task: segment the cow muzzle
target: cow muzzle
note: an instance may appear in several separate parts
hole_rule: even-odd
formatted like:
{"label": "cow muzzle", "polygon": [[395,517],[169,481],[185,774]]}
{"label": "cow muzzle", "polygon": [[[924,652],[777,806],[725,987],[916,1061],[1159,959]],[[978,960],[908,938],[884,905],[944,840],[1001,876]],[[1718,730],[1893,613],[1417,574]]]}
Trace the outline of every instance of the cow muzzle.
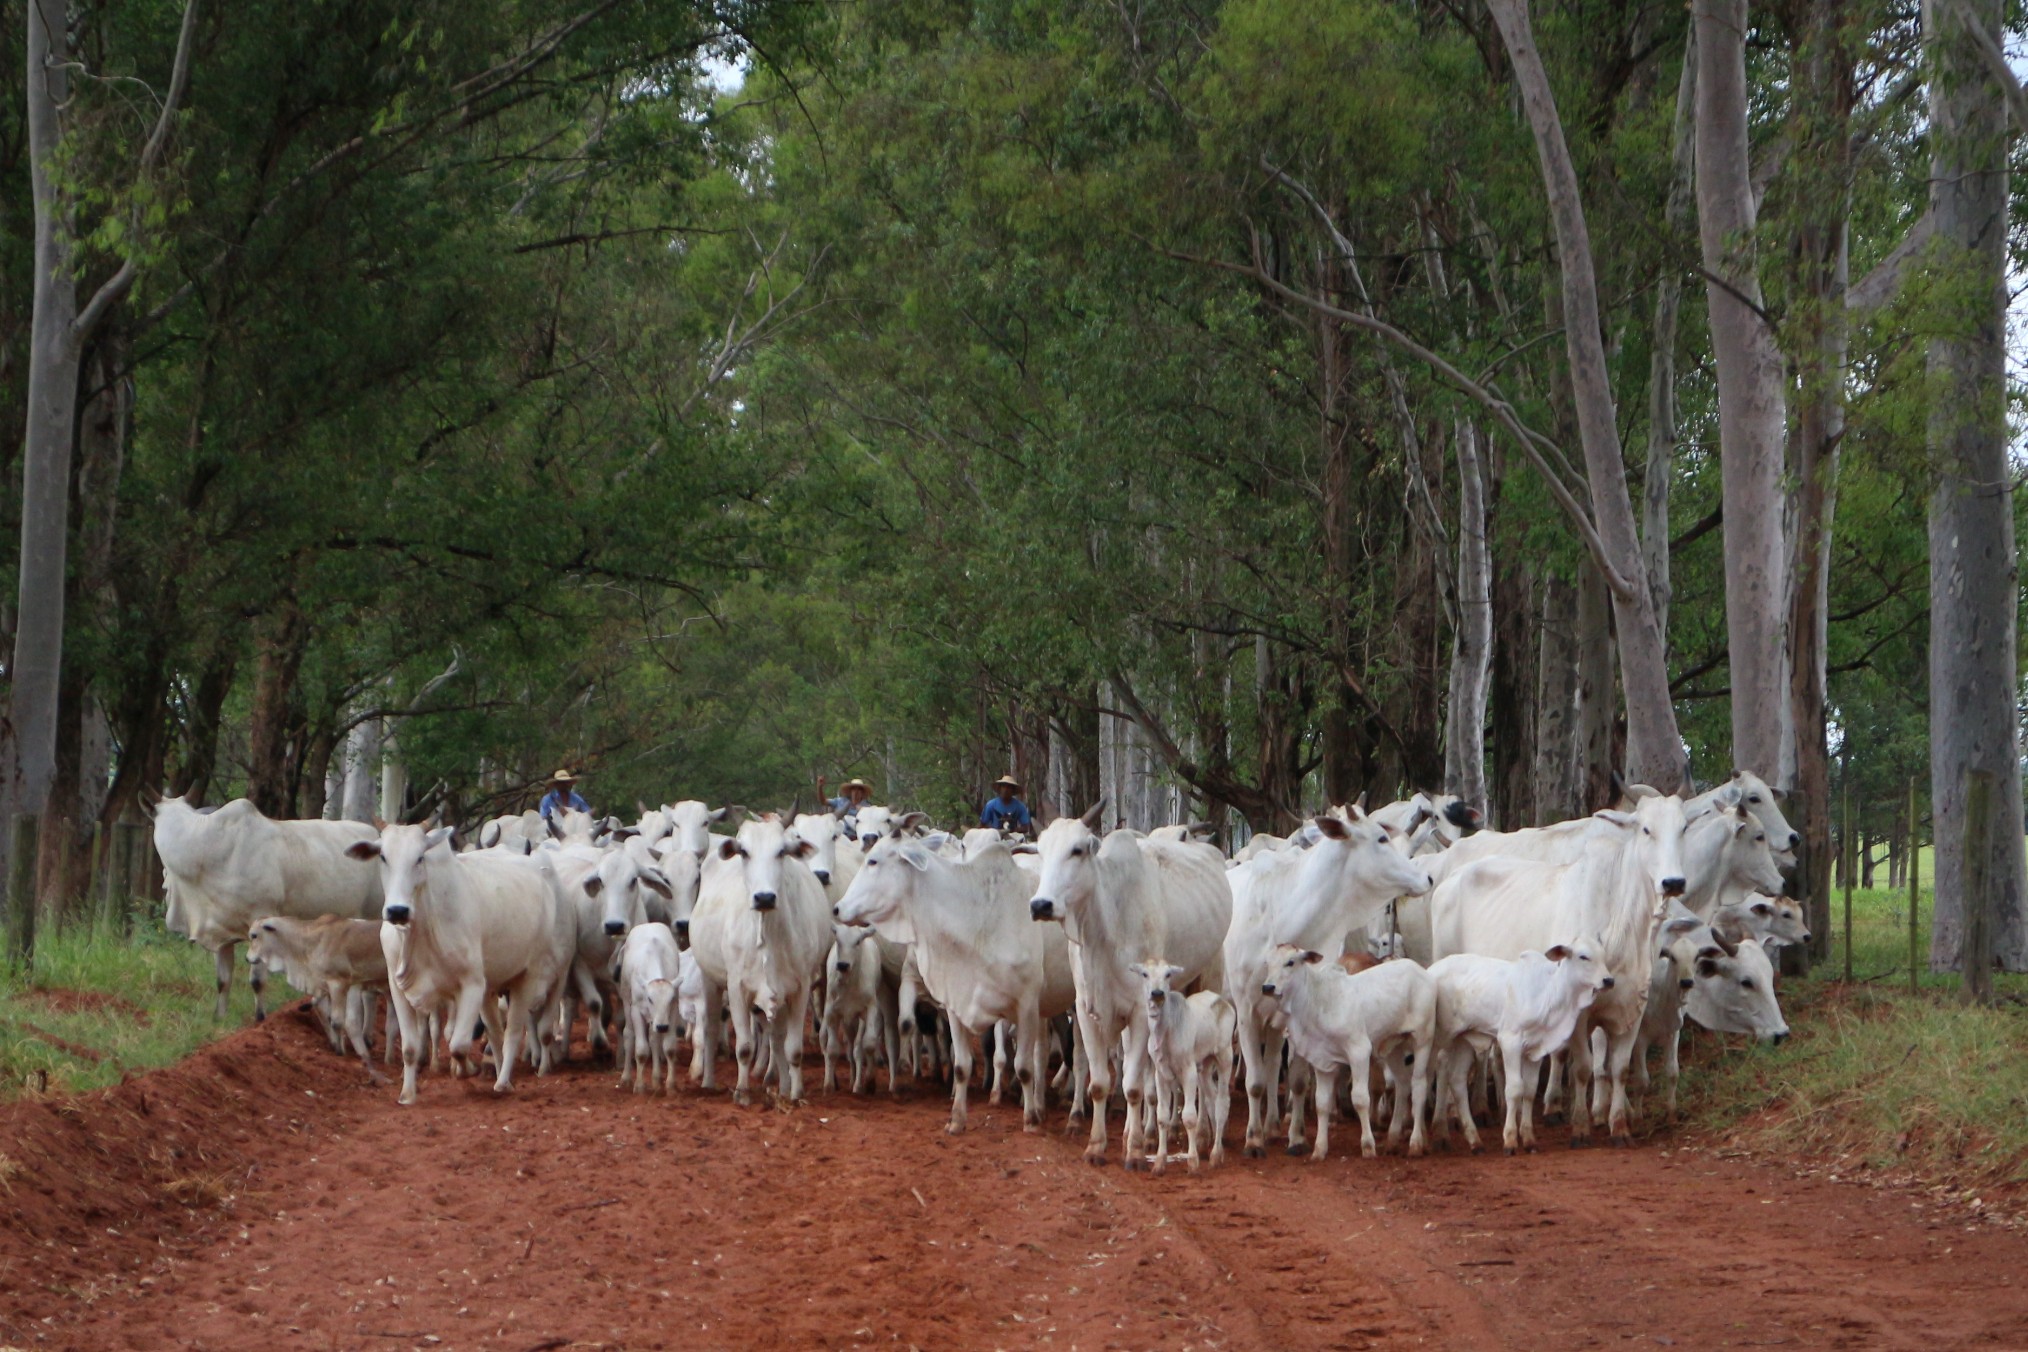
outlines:
{"label": "cow muzzle", "polygon": [[840,974],[849,974],[853,968],[849,962],[840,962],[835,964],[836,971]]}
{"label": "cow muzzle", "polygon": [[1272,983],[1263,983],[1260,989],[1262,995],[1272,997],[1277,995],[1277,987]]}
{"label": "cow muzzle", "polygon": [[832,876],[828,870],[813,870],[813,875],[818,883],[822,886],[828,886]]}
{"label": "cow muzzle", "polygon": [[771,911],[775,909],[777,897],[774,892],[761,891],[753,893],[751,898],[754,909],[760,911]]}
{"label": "cow muzzle", "polygon": [[1608,990],[1614,988],[1616,979],[1609,975],[1603,978],[1600,988]]}
{"label": "cow muzzle", "polygon": [[388,923],[396,925],[406,925],[410,921],[412,913],[411,907],[406,904],[388,904],[383,911],[383,919]]}
{"label": "cow muzzle", "polygon": [[1682,876],[1665,877],[1661,883],[1661,891],[1665,897],[1679,897],[1683,895],[1686,889],[1686,882]]}
{"label": "cow muzzle", "polygon": [[1031,918],[1036,921],[1048,921],[1055,918],[1053,899],[1037,897],[1032,899],[1030,905]]}
{"label": "cow muzzle", "polygon": [[616,938],[621,937],[626,933],[627,927],[626,922],[619,920],[609,920],[604,923],[604,931],[607,936]]}
{"label": "cow muzzle", "polygon": [[670,1025],[666,1022],[654,1024],[654,1031],[659,1034],[667,1034],[670,1030]]}

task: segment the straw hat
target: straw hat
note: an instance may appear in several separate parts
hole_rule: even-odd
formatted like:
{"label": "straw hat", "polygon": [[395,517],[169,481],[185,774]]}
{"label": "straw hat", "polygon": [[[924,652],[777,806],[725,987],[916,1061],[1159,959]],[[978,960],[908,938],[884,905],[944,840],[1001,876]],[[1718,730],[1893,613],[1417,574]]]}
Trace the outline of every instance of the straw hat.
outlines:
{"label": "straw hat", "polygon": [[550,778],[550,782],[554,784],[568,784],[576,782],[577,776],[567,769],[558,769]]}
{"label": "straw hat", "polygon": [[1017,794],[1021,789],[1021,784],[1010,775],[1004,775],[992,783],[992,787],[997,788],[1004,786],[1012,788]]}
{"label": "straw hat", "polygon": [[872,786],[862,779],[854,778],[847,781],[840,786],[841,792],[847,792],[855,788],[870,794],[872,793]]}

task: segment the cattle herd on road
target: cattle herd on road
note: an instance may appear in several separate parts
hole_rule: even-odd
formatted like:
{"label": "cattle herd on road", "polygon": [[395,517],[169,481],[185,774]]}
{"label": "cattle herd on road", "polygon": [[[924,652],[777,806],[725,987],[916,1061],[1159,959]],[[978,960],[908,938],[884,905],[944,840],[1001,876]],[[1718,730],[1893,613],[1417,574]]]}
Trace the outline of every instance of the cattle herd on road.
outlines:
{"label": "cattle herd on road", "polygon": [[167,797],[152,808],[170,929],[215,952],[220,1016],[242,939],[259,1017],[266,969],[313,997],[336,1051],[351,1049],[378,1083],[371,1047],[376,1002],[388,1005],[385,1059],[402,1054],[401,1104],[415,1103],[421,1066],[475,1076],[489,1063],[499,1092],[525,1064],[543,1075],[567,1056],[581,1014],[592,1055],[617,1061],[621,1088],[672,1090],[687,1046],[689,1077],[710,1091],[730,1050],[735,1100],[804,1101],[804,1039],[814,1028],[829,1093],[845,1068],[852,1093],[948,1074],[951,1134],[965,1131],[976,1055],[990,1051],[993,1101],[1018,1092],[1027,1128],[1040,1131],[1053,1090],[1089,1125],[1088,1159],[1107,1159],[1109,1107],[1123,1107],[1123,1162],[1163,1172],[1178,1128],[1189,1169],[1222,1162],[1235,1067],[1245,1083],[1245,1153],[1262,1155],[1271,1139],[1323,1160],[1333,1113],[1348,1101],[1369,1157],[1383,1120],[1388,1148],[1419,1155],[1459,1124],[1476,1151],[1479,1120],[1502,1114],[1505,1151],[1534,1148],[1535,1110],[1569,1116],[1574,1145],[1589,1141],[1595,1121],[1625,1143],[1659,1050],[1673,1115],[1682,1023],[1777,1043],[1786,1037],[1770,955],[1809,936],[1780,886],[1797,839],[1762,781],[1744,773],[1690,800],[1631,785],[1618,808],[1548,827],[1494,833],[1459,801],[1421,793],[1378,810],[1332,808],[1286,838],[1256,835],[1230,860],[1195,826],[1101,832],[1100,809],[1051,822],[1034,841],[932,830],[924,814],[865,804],[850,821],[828,813],[756,815],[688,800],[643,813],[632,826],[583,814],[502,816],[464,840],[449,826],[270,820],[243,799],[210,810]]}

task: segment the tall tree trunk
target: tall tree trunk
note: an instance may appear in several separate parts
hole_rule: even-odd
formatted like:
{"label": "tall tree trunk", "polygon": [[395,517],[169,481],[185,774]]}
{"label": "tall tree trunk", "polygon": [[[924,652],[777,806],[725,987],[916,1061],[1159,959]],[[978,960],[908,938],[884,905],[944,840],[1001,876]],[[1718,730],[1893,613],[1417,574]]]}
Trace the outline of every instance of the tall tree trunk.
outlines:
{"label": "tall tree trunk", "polygon": [[1563,325],[1594,525],[1616,576],[1608,579],[1625,697],[1629,774],[1668,793],[1684,785],[1688,770],[1669,688],[1664,639],[1649,592],[1625,472],[1601,330],[1596,275],[1581,194],[1546,72],[1534,42],[1526,0],[1489,0],[1488,5],[1508,52],[1535,142],[1557,241],[1565,320]]}
{"label": "tall tree trunk", "polygon": [[1579,655],[1577,639],[1577,596],[1573,585],[1551,572],[1543,578],[1534,777],[1535,825],[1544,825],[1572,818],[1582,812],[1582,794],[1575,772],[1580,760],[1576,752]]}
{"label": "tall tree trunk", "polygon": [[1445,789],[1483,812],[1487,810],[1484,737],[1492,628],[1491,569],[1487,541],[1486,478],[1476,427],[1469,421],[1458,423],[1455,436],[1459,478],[1458,506],[1457,629],[1453,653],[1446,737]]}
{"label": "tall tree trunk", "polygon": [[1853,103],[1853,58],[1846,27],[1853,21],[1841,0],[1811,0],[1791,68],[1796,97],[1792,137],[1797,225],[1791,257],[1795,273],[1796,365],[1801,374],[1795,446],[1795,561],[1787,630],[1790,722],[1794,731],[1796,779],[1789,813],[1801,837],[1794,886],[1804,903],[1813,938],[1808,957],[1828,958],[1832,933],[1830,891],[1832,793],[1827,722],[1828,585],[1840,443],[1844,435],[1847,338],[1848,225],[1851,199],[1850,116]]}
{"label": "tall tree trunk", "polygon": [[1693,0],[1694,30],[1697,47],[1695,172],[1701,245],[1707,277],[1707,309],[1718,387],[1732,746],[1735,766],[1777,783],[1781,776],[1785,701],[1786,548],[1782,529],[1785,419],[1782,358],[1771,326],[1764,317],[1755,243],[1756,203],[1751,177],[1745,54],[1747,0]]}
{"label": "tall tree trunk", "polygon": [[[1316,353],[1324,606],[1330,669],[1342,673],[1352,668],[1352,625],[1356,531],[1352,458],[1353,441],[1343,399],[1349,362],[1343,323],[1327,314],[1312,315]],[[1326,802],[1347,802],[1357,796],[1360,762],[1351,723],[1361,705],[1354,691],[1341,678],[1321,717],[1321,772]],[[1317,295],[1329,301],[1346,289],[1336,256],[1320,249],[1315,262]]]}
{"label": "tall tree trunk", "polygon": [[[1967,909],[1985,907],[1998,961],[2012,971],[2028,966],[2028,932],[2017,721],[2016,609],[2019,586],[2005,412],[2005,275],[2008,196],[2006,104],[1962,19],[1965,15],[1996,34],[2003,18],[2001,0],[1958,0],[1925,6],[1924,32],[1930,68],[1931,212],[1935,225],[1935,264],[1944,274],[1951,331],[1930,341],[1928,443],[1932,484],[1929,508],[1930,586],[1930,755],[1936,870],[1931,962],[1936,971],[1960,967]],[[1975,871],[1965,855],[1967,775],[1977,770],[1991,775],[1992,820],[1984,828],[1986,896],[1967,896],[1967,875]]]}
{"label": "tall tree trunk", "polygon": [[1494,635],[1489,698],[1492,767],[1489,787],[1492,825],[1506,831],[1534,824],[1538,725],[1537,683],[1538,619],[1534,571],[1524,560],[1506,560],[1496,569],[1493,584]]}
{"label": "tall tree trunk", "polygon": [[27,4],[26,120],[34,219],[33,307],[24,434],[18,590],[14,649],[8,671],[11,687],[9,732],[0,773],[0,823],[16,812],[43,814],[55,775],[65,606],[69,491],[80,354],[75,332],[78,311],[69,212],[54,174],[62,136],[61,111],[69,102],[72,64],[62,6]]}
{"label": "tall tree trunk", "polygon": [[[1671,601],[1669,504],[1675,450],[1679,440],[1676,391],[1676,354],[1683,275],[1674,258],[1665,256],[1655,290],[1649,388],[1649,419],[1643,505],[1642,542],[1646,576],[1660,630],[1666,635]],[[1679,80],[1672,136],[1672,171],[1666,211],[1670,248],[1690,233],[1692,208],[1697,50],[1694,39],[1686,44]]]}
{"label": "tall tree trunk", "polygon": [[1612,805],[1611,778],[1617,766],[1613,753],[1615,700],[1611,624],[1612,614],[1606,583],[1586,561],[1578,564],[1574,633],[1576,654],[1576,702],[1572,746],[1575,763],[1572,777],[1577,789],[1577,815]]}
{"label": "tall tree trunk", "polygon": [[377,815],[377,780],[382,749],[382,719],[371,716],[354,725],[347,739],[345,758],[345,782],[342,798],[341,818],[345,820],[370,824]]}
{"label": "tall tree trunk", "polygon": [[238,647],[228,638],[210,655],[189,697],[183,733],[184,746],[180,764],[171,778],[170,792],[179,795],[188,795],[193,803],[203,803],[211,790],[216,767],[223,704],[231,688],[238,657]]}
{"label": "tall tree trunk", "polygon": [[307,621],[293,600],[285,598],[263,623],[255,641],[256,662],[248,729],[249,750],[247,796],[262,813],[279,819],[292,815],[292,776],[289,761],[296,681],[309,638]]}

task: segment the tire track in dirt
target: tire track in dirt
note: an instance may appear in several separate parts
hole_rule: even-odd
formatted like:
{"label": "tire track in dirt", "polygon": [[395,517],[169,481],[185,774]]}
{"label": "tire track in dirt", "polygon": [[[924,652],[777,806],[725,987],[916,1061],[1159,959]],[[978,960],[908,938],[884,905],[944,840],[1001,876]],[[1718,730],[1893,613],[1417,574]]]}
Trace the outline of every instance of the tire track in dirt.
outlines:
{"label": "tire track in dirt", "polygon": [[[66,1276],[67,1302],[36,1292],[38,1346],[86,1348],[727,1347],[1377,1348],[2028,1348],[2028,1240],[1995,1228],[1944,1221],[1898,1197],[1678,1148],[1543,1153],[1534,1157],[1229,1161],[1221,1170],[1156,1178],[1083,1164],[1080,1135],[1022,1133],[1017,1109],[980,1109],[967,1137],[945,1138],[943,1100],[926,1086],[898,1100],[819,1096],[797,1111],[734,1108],[724,1096],[687,1091],[665,1100],[615,1092],[609,1072],[578,1067],[496,1099],[483,1087],[426,1077],[419,1106],[404,1111],[334,1057],[317,1089],[316,1135],[243,1133],[259,1164],[233,1209],[199,1226],[190,1242],[81,1286]],[[317,1051],[312,1030],[292,1016],[234,1040],[273,1039],[296,1062]],[[224,1118],[274,1108],[222,1096]]]}

